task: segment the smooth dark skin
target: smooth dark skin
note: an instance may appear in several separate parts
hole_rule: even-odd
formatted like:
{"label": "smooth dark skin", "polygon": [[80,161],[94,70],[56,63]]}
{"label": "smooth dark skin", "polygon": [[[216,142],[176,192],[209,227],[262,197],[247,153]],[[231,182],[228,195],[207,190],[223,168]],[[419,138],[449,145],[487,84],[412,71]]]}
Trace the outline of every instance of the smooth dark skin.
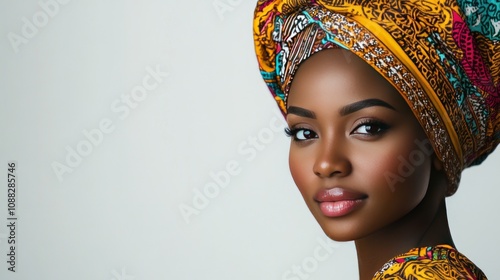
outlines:
{"label": "smooth dark skin", "polygon": [[[360,280],[369,280],[388,260],[413,248],[446,244],[454,246],[447,219],[445,200],[447,184],[441,163],[434,154],[428,155],[423,163],[416,167],[415,172],[390,189],[383,172],[396,172],[399,163],[398,156],[406,158],[417,148],[413,143],[414,139],[426,140],[425,134],[405,101],[389,83],[365,62],[346,50],[335,49],[319,51],[301,64],[297,71],[290,89],[287,106],[296,108],[286,116],[290,128],[298,128],[302,131],[312,132],[314,137],[303,139],[304,134],[297,133],[291,143],[289,164],[292,176],[310,210],[326,234],[334,240],[341,241],[354,240],[356,246]],[[325,217],[313,197],[319,190],[336,186],[362,193],[367,196],[362,207],[343,217]],[[373,104],[346,114],[341,111],[347,105],[371,98],[379,99],[391,106]],[[365,133],[374,130],[361,121],[374,118],[387,123],[389,128],[382,133]],[[308,113],[300,112],[304,108]]]}

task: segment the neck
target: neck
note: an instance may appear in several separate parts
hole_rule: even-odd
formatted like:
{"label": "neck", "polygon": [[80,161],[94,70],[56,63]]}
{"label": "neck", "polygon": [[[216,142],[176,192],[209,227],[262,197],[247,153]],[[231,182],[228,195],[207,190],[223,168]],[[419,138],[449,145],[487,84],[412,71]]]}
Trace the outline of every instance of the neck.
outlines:
{"label": "neck", "polygon": [[413,248],[443,244],[454,245],[450,231],[446,212],[445,195],[440,190],[446,189],[435,185],[430,185],[427,194],[418,206],[399,220],[392,224],[370,235],[355,241],[358,259],[358,264],[360,280],[371,280],[374,274],[388,261],[398,255],[405,253]]}

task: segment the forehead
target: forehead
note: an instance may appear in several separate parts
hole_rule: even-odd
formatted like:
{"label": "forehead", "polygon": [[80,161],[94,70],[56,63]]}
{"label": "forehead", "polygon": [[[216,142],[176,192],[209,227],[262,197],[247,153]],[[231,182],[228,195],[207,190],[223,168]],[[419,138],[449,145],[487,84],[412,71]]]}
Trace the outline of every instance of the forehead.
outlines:
{"label": "forehead", "polygon": [[403,106],[408,107],[396,89],[374,69],[364,61],[349,51],[341,49],[327,49],[319,52],[313,55],[299,65],[292,82],[289,93],[287,105],[292,106],[303,105],[318,103],[326,106],[335,107],[365,99],[372,98],[380,99],[398,106]]}

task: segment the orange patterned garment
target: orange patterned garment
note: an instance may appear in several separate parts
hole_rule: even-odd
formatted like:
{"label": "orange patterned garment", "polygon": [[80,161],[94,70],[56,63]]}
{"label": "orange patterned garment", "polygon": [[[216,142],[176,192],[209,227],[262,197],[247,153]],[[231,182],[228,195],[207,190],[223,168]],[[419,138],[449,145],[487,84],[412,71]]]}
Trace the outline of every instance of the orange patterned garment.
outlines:
{"label": "orange patterned garment", "polygon": [[486,280],[487,278],[481,270],[465,256],[449,245],[440,245],[433,247],[429,247],[415,248],[404,254],[398,256],[392,259],[383,266],[374,276],[373,280],[389,279],[394,280],[402,279],[409,280],[420,280],[429,279],[429,280],[442,279]]}

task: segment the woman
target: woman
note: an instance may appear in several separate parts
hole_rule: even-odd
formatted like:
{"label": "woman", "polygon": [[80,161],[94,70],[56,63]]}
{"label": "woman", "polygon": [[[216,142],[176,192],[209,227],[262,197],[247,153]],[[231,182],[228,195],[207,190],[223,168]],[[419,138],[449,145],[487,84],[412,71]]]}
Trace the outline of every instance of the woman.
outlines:
{"label": "woman", "polygon": [[494,2],[474,5],[462,1],[281,1],[258,1],[255,13],[254,32],[256,51],[262,75],[290,126],[286,132],[292,138],[289,161],[292,176],[312,214],[329,237],[337,241],[355,240],[360,279],[486,279],[482,271],[456,249],[448,226],[445,198],[456,192],[463,168],[481,163],[495,148],[500,139],[499,94],[499,33],[494,24],[500,19],[500,5]]}

